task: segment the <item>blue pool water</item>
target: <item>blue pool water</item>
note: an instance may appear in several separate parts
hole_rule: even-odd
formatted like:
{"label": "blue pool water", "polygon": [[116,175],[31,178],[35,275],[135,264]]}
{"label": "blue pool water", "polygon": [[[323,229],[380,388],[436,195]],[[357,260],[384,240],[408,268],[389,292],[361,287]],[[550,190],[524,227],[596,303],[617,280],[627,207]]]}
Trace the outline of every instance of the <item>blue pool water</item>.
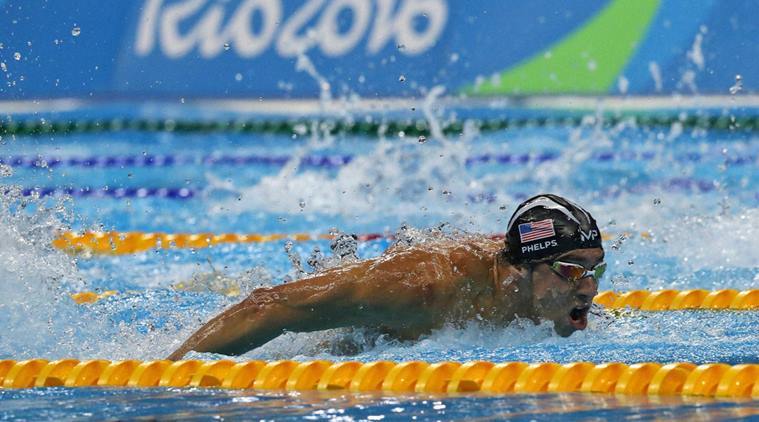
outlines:
{"label": "blue pool water", "polygon": [[[200,134],[125,132],[4,138],[0,149],[5,185],[0,203],[0,261],[0,358],[158,359],[167,355],[205,321],[258,286],[276,284],[296,275],[282,241],[221,246],[194,250],[159,250],[124,256],[68,256],[48,246],[56,231],[68,229],[181,232],[296,233],[325,234],[334,228],[347,233],[396,233],[403,224],[416,241],[429,236],[455,236],[458,231],[489,234],[502,232],[514,207],[528,195],[546,191],[566,195],[590,209],[610,239],[604,243],[610,268],[601,284],[601,290],[755,288],[759,283],[759,141],[753,133],[665,127],[648,129],[629,122],[606,128],[589,121],[578,127],[536,127],[423,139],[395,134],[378,137],[239,134]],[[749,417],[759,413],[757,401],[569,395],[471,396],[454,397],[291,394],[206,390],[52,389],[0,391],[0,418],[81,418],[85,419],[153,417],[184,419],[191,417],[264,418],[442,419],[476,417],[550,420],[558,414],[577,419],[669,415],[676,418]],[[588,329],[565,339],[554,335],[551,326],[517,322],[503,329],[475,325],[444,328],[417,342],[400,343],[381,338],[374,343],[349,330],[283,335],[239,359],[424,360],[540,361],[759,363],[758,312],[717,312],[685,311],[592,317]],[[75,305],[67,294],[86,290],[121,292],[93,305]],[[330,241],[295,242],[293,250],[304,263],[315,246],[329,256]],[[391,242],[385,239],[358,243],[359,258],[378,256]],[[337,345],[349,339],[363,348],[356,357],[336,354]],[[228,277],[223,287],[209,281],[211,266]],[[216,360],[220,355],[194,353],[192,357]],[[236,297],[222,294],[231,285],[241,292]]]}

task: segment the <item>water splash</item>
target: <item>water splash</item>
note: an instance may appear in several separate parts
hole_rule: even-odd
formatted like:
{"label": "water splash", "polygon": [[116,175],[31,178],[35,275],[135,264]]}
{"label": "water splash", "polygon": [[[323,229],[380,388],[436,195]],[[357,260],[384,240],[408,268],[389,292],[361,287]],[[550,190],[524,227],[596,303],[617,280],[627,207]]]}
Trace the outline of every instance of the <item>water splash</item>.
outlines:
{"label": "water splash", "polygon": [[699,30],[695,37],[690,50],[686,54],[687,58],[695,65],[696,65],[699,71],[704,70],[705,62],[704,55],[702,49],[702,45],[704,36],[708,31],[706,27],[702,25]]}
{"label": "water splash", "polygon": [[648,66],[649,72],[654,82],[654,88],[657,93],[662,91],[663,87],[663,81],[661,71],[657,62],[651,61]]}
{"label": "water splash", "polygon": [[[398,216],[418,216],[423,214],[447,220],[452,217],[461,220],[466,212],[465,206],[452,206],[455,201],[466,202],[472,189],[483,189],[476,179],[467,177],[466,162],[469,140],[475,135],[467,129],[458,139],[453,140],[443,135],[441,120],[446,112],[439,105],[438,99],[443,93],[443,89],[438,87],[431,89],[421,108],[431,129],[431,136],[420,143],[419,139],[402,137],[392,140],[382,137],[371,152],[358,156],[333,175],[318,171],[301,170],[297,156],[275,176],[265,176],[253,187],[241,187],[237,191],[242,200],[229,200],[214,209],[240,213],[258,210],[279,213],[294,213],[302,201],[308,203],[310,213],[362,218],[368,221],[387,217],[376,212],[388,198],[393,198],[392,212]],[[313,141],[297,152],[301,157],[333,144]],[[321,186],[317,191],[313,186]]]}
{"label": "water splash", "polygon": [[[66,199],[42,199],[32,196],[24,196],[20,187],[12,185],[0,185],[0,239],[0,315],[4,341],[0,342],[0,356],[34,356],[41,348],[50,351],[62,343],[71,346],[72,335],[75,330],[69,323],[76,320],[76,310],[66,293],[74,289],[82,289],[86,284],[78,273],[75,260],[52,247],[51,243],[58,233],[68,229],[71,216],[67,210]],[[4,171],[5,176],[13,172]]]}
{"label": "water splash", "polygon": [[742,268],[756,268],[759,261],[759,251],[756,247],[756,241],[759,237],[759,209],[746,209],[734,215],[705,215],[686,217],[681,223],[688,230],[678,230],[672,227],[666,232],[667,246],[666,251],[669,255],[678,259],[684,268],[695,271],[711,268],[735,267]]}

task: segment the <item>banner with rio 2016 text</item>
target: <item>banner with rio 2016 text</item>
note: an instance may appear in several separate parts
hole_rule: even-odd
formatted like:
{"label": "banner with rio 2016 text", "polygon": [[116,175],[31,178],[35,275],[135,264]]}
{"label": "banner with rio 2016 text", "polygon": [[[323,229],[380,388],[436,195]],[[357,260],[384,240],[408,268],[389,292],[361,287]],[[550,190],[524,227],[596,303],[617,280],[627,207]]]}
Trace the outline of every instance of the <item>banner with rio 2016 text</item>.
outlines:
{"label": "banner with rio 2016 text", "polygon": [[[445,87],[447,94],[471,96],[577,94],[590,95],[727,94],[731,88],[755,93],[758,84],[750,75],[759,74],[759,27],[753,20],[756,2],[747,0],[729,2],[673,0],[533,0],[528,2],[511,0],[160,0],[49,2],[41,0],[0,0],[0,70],[3,76],[0,99],[62,98],[66,97],[112,99],[390,97],[420,96],[436,85]],[[736,85],[736,75],[744,76]]]}

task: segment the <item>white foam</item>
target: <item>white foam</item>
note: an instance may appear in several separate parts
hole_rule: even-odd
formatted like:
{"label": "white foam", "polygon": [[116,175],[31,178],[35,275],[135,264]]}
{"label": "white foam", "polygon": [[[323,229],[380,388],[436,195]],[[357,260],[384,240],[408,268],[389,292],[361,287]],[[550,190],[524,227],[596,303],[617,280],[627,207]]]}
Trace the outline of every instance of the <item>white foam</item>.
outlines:
{"label": "white foam", "polygon": [[68,327],[69,319],[75,311],[67,302],[74,303],[66,297],[67,290],[82,288],[85,284],[78,274],[75,262],[69,257],[50,246],[55,234],[67,228],[64,222],[68,217],[63,203],[24,197],[17,186],[0,186],[0,190],[6,191],[0,195],[0,294],[0,317],[3,329],[3,340],[0,344],[0,355],[20,357],[37,355],[40,349],[54,348],[58,342],[70,344],[73,328]]}
{"label": "white foam", "polygon": [[711,268],[739,267],[746,268],[756,268],[759,261],[759,209],[744,209],[734,214],[710,216],[698,216],[685,218],[679,226],[683,229],[672,228],[666,232],[666,251],[670,256],[677,257],[684,267],[693,271]]}
{"label": "white foam", "polygon": [[[423,144],[411,136],[392,140],[380,139],[372,152],[357,156],[333,176],[322,171],[301,171],[299,157],[331,145],[317,139],[301,150],[276,175],[263,177],[257,185],[235,189],[241,199],[231,199],[213,207],[214,212],[227,212],[238,213],[262,210],[273,213],[299,213],[304,200],[310,213],[337,215],[347,218],[377,219],[387,217],[387,211],[400,218],[428,213],[448,216],[463,213],[468,194],[483,187],[479,180],[467,176],[465,165],[469,135],[451,141],[442,134],[439,121],[441,111],[434,108],[434,101],[442,92],[433,88],[423,108],[431,127],[433,136]],[[380,214],[376,213],[379,208],[386,211]]]}

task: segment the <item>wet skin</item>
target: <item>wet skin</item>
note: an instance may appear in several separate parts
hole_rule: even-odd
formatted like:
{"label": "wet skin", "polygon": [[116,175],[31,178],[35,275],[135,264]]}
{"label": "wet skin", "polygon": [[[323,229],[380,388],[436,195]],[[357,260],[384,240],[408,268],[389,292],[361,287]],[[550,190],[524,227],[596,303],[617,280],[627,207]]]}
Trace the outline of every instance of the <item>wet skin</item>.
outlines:
{"label": "wet skin", "polygon": [[[587,312],[599,285],[591,276],[572,283],[557,274],[545,263],[521,266],[511,264],[502,256],[503,243],[487,239],[469,239],[465,241],[442,241],[409,247],[393,246],[379,257],[327,270],[291,283],[255,290],[243,301],[227,309],[204,325],[167,358],[173,360],[181,359],[188,351],[211,352],[232,355],[239,355],[264,344],[286,331],[305,332],[341,327],[372,327],[400,339],[415,339],[447,323],[458,324],[476,319],[498,325],[505,325],[517,317],[552,321],[558,334],[566,336],[587,326]],[[574,249],[556,260],[580,264],[589,269],[603,260],[603,249]]]}

